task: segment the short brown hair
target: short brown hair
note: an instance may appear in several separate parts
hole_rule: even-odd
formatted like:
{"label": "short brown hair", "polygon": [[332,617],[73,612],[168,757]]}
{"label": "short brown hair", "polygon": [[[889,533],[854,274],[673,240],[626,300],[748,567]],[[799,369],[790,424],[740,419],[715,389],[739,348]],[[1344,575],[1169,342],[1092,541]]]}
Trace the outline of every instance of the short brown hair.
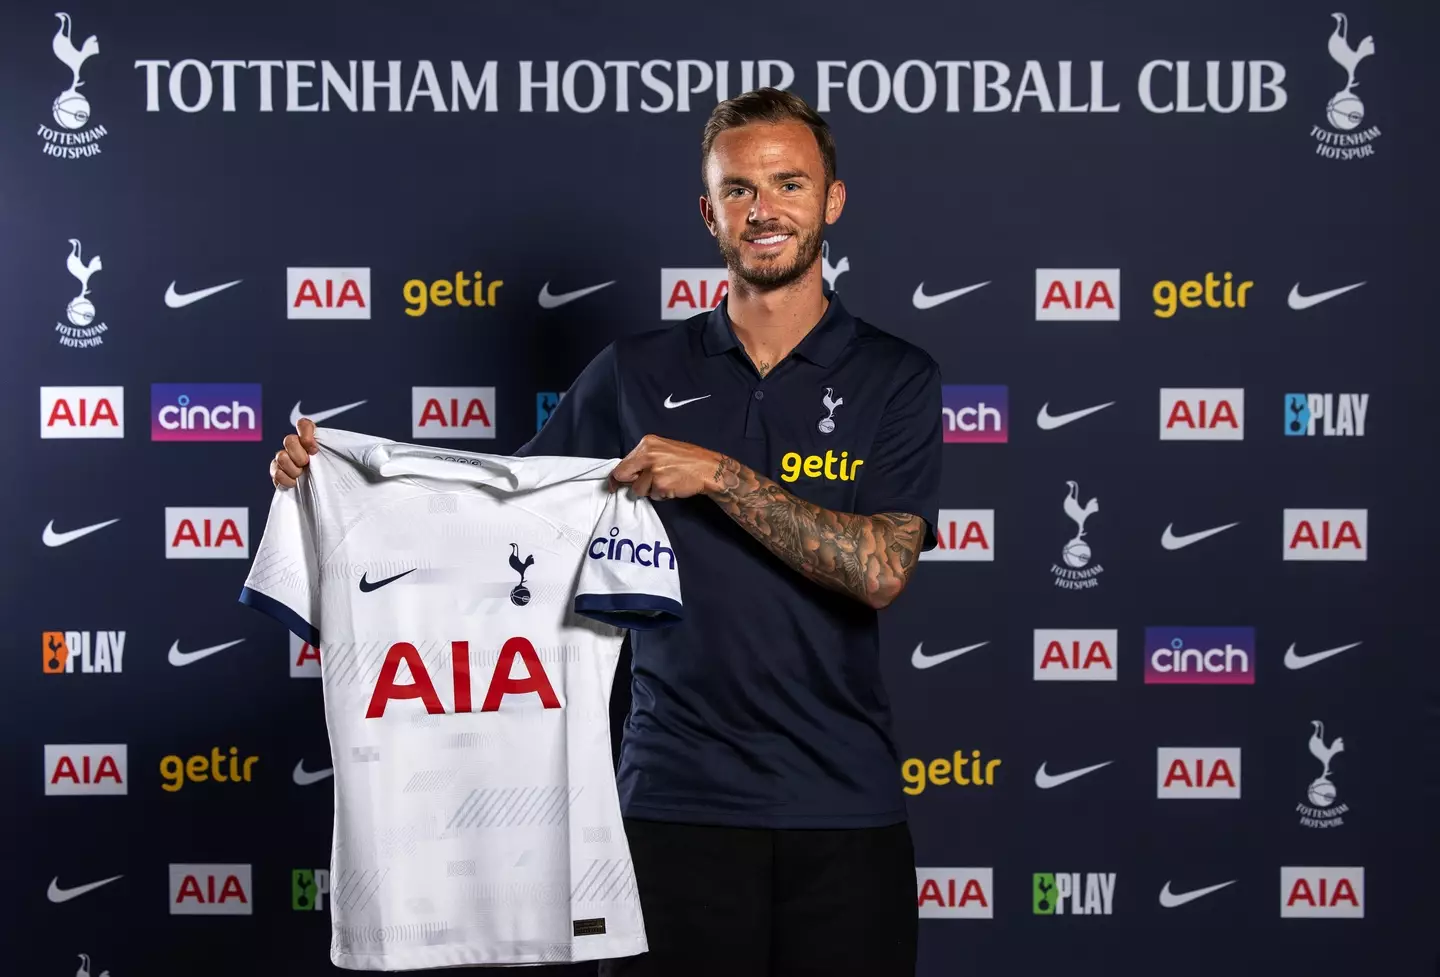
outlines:
{"label": "short brown hair", "polygon": [[823,162],[826,186],[836,178],[836,149],[833,135],[826,121],[798,95],[771,87],[751,91],[716,104],[704,128],[702,139],[702,186],[706,184],[705,167],[715,139],[724,131],[755,123],[774,123],[797,121],[806,125],[815,136]]}

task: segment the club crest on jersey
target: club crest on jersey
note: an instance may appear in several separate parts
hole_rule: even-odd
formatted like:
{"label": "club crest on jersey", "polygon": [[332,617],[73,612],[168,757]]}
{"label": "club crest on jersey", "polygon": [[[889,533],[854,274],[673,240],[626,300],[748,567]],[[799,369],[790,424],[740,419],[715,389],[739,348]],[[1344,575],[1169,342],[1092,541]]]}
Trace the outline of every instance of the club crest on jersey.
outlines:
{"label": "club crest on jersey", "polygon": [[[658,539],[652,543],[636,542],[628,538],[621,538],[619,527],[612,527],[608,537],[598,537],[593,540],[588,551],[589,558],[597,560],[608,560],[631,563],[673,571],[676,567],[674,551]],[[662,565],[662,556],[667,557],[666,565]]]}
{"label": "club crest on jersey", "polygon": [[828,386],[822,399],[822,403],[828,412],[827,416],[821,419],[817,426],[820,433],[828,435],[834,431],[836,426],[833,417],[836,408],[844,403],[843,397],[838,399],[833,398],[834,389]]}
{"label": "club crest on jersey", "polygon": [[531,596],[530,591],[524,586],[526,570],[535,563],[533,554],[529,554],[521,561],[518,544],[512,542],[510,545],[512,552],[509,558],[509,564],[520,576],[520,582],[510,591],[510,598],[513,604],[523,607],[529,603]]}

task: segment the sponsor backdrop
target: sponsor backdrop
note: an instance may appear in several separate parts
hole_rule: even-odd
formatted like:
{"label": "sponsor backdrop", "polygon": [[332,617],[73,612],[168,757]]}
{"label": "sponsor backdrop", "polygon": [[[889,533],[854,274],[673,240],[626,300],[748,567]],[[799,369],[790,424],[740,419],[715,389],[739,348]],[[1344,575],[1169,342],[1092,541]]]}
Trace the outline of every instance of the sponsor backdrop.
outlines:
{"label": "sponsor backdrop", "polygon": [[[270,501],[264,463],[300,412],[358,432],[505,454],[532,436],[582,365],[614,335],[676,323],[724,298],[724,272],[697,215],[699,128],[716,100],[768,82],[797,90],[832,120],[850,205],[826,239],[825,278],[853,311],[927,349],[944,369],[945,471],[939,546],[885,620],[883,653],[916,843],[922,975],[959,974],[1417,974],[1434,972],[1433,924],[1436,626],[1421,586],[1434,579],[1433,425],[1428,383],[1433,196],[1433,16],[1395,4],[1075,4],[1029,0],[982,11],[830,2],[793,17],[667,4],[413,4],[388,10],[175,4],[8,5],[3,47],[4,295],[5,575],[5,970],[29,977],[328,973],[332,777],[314,650],[235,601]],[[836,394],[816,407],[842,450],[847,416],[882,408]],[[829,476],[796,465],[786,483]]]}

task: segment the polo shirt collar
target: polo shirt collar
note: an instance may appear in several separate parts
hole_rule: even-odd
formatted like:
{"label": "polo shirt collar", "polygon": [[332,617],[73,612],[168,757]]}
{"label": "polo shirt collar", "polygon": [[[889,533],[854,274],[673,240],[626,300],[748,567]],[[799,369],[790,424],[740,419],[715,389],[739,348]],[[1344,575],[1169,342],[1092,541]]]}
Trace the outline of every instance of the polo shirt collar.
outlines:
{"label": "polo shirt collar", "polygon": [[[790,354],[799,356],[826,368],[835,362],[856,333],[856,320],[845,308],[836,294],[826,290],[829,305],[821,319]],[[728,316],[728,296],[711,311],[703,326],[702,340],[705,353],[711,356],[722,354],[741,347]]]}

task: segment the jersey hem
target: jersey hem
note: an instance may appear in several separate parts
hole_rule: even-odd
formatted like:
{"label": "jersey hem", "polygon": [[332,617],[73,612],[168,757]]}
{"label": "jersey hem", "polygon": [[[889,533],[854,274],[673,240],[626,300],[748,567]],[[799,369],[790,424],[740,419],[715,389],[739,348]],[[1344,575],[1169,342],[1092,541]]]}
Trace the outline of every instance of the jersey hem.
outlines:
{"label": "jersey hem", "polygon": [[558,965],[638,955],[649,950],[644,935],[625,940],[611,940],[602,945],[571,945],[572,955],[566,960],[557,960],[544,952],[510,955],[498,955],[473,947],[437,947],[382,954],[345,953],[332,948],[330,958],[333,965],[344,969],[382,971],[429,969],[455,966]]}
{"label": "jersey hem", "polygon": [[247,587],[243,587],[238,599],[241,603],[251,607],[278,621],[298,637],[316,647],[320,646],[320,635],[318,629],[285,604],[267,595]]}
{"label": "jersey hem", "polygon": [[670,598],[644,593],[610,594],[581,593],[576,595],[573,606],[576,613],[622,629],[649,630],[673,625],[683,617],[683,607],[680,602]]}
{"label": "jersey hem", "polygon": [[625,818],[703,825],[775,829],[780,828],[854,828],[883,827],[908,821],[907,812],[903,810],[872,813],[842,814],[819,814],[812,812],[778,812],[764,813],[749,811],[727,812],[706,808],[691,808],[671,807],[643,804],[628,804],[621,809]]}

